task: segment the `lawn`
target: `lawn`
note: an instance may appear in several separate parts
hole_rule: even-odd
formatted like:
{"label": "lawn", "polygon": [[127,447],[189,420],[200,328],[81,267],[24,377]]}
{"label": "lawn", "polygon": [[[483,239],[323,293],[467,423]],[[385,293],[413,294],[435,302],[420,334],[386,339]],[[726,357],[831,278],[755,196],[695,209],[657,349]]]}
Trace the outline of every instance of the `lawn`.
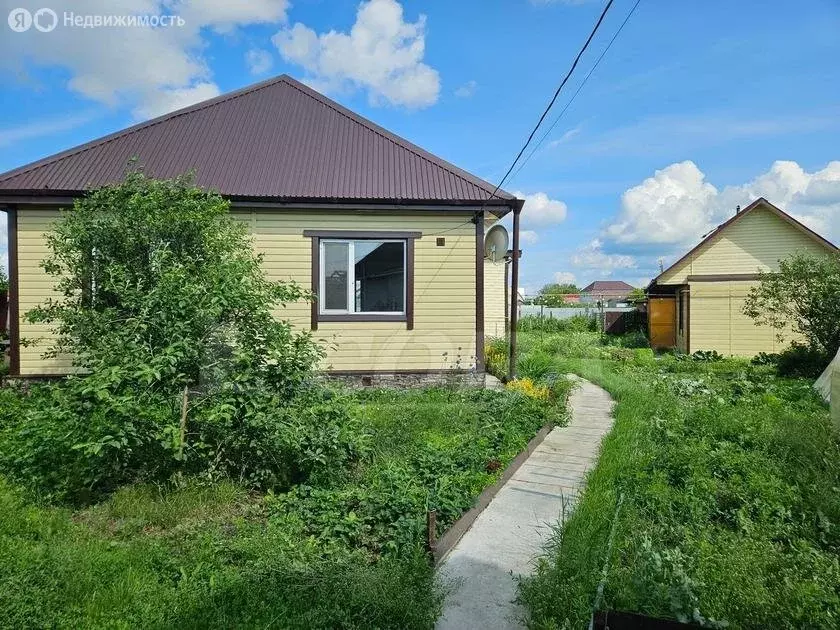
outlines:
{"label": "lawn", "polygon": [[469,508],[480,491],[492,482],[544,423],[565,421],[565,381],[555,383],[550,401],[512,391],[456,390],[335,392],[350,408],[355,430],[365,444],[364,454],[345,475],[312,477],[284,492],[259,493],[231,481],[180,477],[165,485],[130,484],[87,506],[56,505],[37,500],[28,487],[0,477],[0,627],[160,627],[430,628],[439,613],[444,589],[436,581],[424,548],[426,510],[436,508],[440,533]]}
{"label": "lawn", "polygon": [[563,333],[523,333],[521,367],[543,371],[574,372],[606,388],[617,400],[615,428],[602,445],[602,455],[576,511],[557,533],[535,576],[522,584],[521,596],[528,609],[532,628],[578,628],[587,626],[605,566],[603,609],[633,611],[721,628],[840,628],[840,443],[832,431],[827,408],[811,389],[811,380],[779,378],[769,366],[713,356],[685,357],[670,355],[655,357],[649,349],[622,346],[643,344],[640,338],[603,340],[597,333],[574,331]]}

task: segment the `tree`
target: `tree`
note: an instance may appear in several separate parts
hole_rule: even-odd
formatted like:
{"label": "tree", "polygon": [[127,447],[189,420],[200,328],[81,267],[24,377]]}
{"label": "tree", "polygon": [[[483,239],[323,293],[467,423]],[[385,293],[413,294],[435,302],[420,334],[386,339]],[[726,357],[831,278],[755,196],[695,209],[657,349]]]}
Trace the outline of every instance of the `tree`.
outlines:
{"label": "tree", "polygon": [[628,301],[633,303],[644,302],[647,296],[644,289],[640,288],[633,288],[628,295]]}
{"label": "tree", "polygon": [[564,296],[568,294],[576,294],[580,292],[576,285],[569,283],[550,283],[543,286],[540,290],[538,295],[534,301],[535,304],[552,307],[558,307],[564,305]]}
{"label": "tree", "polygon": [[30,321],[51,324],[59,336],[49,354],[70,353],[77,365],[92,373],[116,369],[122,378],[171,391],[257,376],[271,388],[289,387],[301,380],[323,354],[307,332],[295,332],[287,322],[276,320],[271,314],[286,303],[311,297],[294,283],[270,282],[261,271],[261,257],[254,254],[245,226],[230,216],[228,200],[194,186],[189,176],[164,181],[151,179],[139,173],[129,173],[121,184],[104,187],[77,201],[47,237],[51,255],[41,265],[55,280],[62,299],[52,300],[27,314]]}
{"label": "tree", "polygon": [[0,267],[0,293],[7,292],[9,287],[8,282],[8,278],[4,269]]}
{"label": "tree", "polygon": [[742,311],[758,324],[768,325],[777,330],[780,340],[784,338],[784,332],[792,330],[803,335],[810,349],[831,357],[840,346],[840,254],[819,257],[801,254],[797,254],[780,261],[779,272],[761,273],[759,285],[751,289]]}

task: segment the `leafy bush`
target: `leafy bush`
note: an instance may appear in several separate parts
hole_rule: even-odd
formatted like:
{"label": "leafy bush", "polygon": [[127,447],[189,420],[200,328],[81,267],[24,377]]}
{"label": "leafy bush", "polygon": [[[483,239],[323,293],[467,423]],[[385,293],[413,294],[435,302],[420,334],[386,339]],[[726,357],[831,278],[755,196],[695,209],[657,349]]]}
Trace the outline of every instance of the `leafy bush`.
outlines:
{"label": "leafy bush", "polygon": [[100,189],[79,200],[47,237],[51,253],[42,266],[55,279],[60,296],[27,313],[29,320],[53,326],[58,337],[49,354],[69,353],[83,373],[56,384],[36,386],[0,414],[0,471],[51,499],[83,502],[133,480],[162,482],[176,473],[217,478],[227,476],[258,488],[284,488],[332,468],[338,473],[362,452],[364,439],[353,427],[345,402],[307,384],[323,351],[306,332],[298,332],[272,314],[288,302],[312,297],[296,285],[267,281],[244,226],[229,215],[229,201],[195,187],[187,177],[161,182],[130,172],[122,183]]}
{"label": "leafy bush", "polygon": [[781,352],[775,362],[779,376],[813,378],[817,378],[825,369],[832,359],[825,352],[800,343],[793,343]]}
{"label": "leafy bush", "polygon": [[702,362],[717,362],[723,360],[724,358],[721,354],[714,350],[698,350],[691,354],[691,358],[695,361]]}
{"label": "leafy bush", "polygon": [[832,357],[840,346],[840,252],[829,255],[817,256],[797,253],[779,261],[779,272],[762,273],[759,284],[751,289],[743,307],[743,312],[760,324],[766,324],[777,330],[780,339],[790,332],[800,333],[810,348]]}
{"label": "leafy bush", "polygon": [[517,375],[521,377],[536,380],[543,378],[553,370],[553,360],[551,355],[537,351],[520,355],[517,360]]}
{"label": "leafy bush", "polygon": [[176,473],[215,479],[230,477],[253,487],[283,489],[314,476],[340,475],[347,465],[361,457],[366,449],[366,437],[349,415],[348,401],[320,388],[310,387],[290,398],[259,388],[237,391],[233,386],[203,398],[189,414],[183,444],[180,433],[180,400],[150,391],[126,390],[106,380],[107,371],[83,377],[73,377],[62,383],[34,386],[27,395],[4,391],[3,398],[10,402],[0,413],[0,471],[47,499],[83,504],[128,482],[163,482]]}

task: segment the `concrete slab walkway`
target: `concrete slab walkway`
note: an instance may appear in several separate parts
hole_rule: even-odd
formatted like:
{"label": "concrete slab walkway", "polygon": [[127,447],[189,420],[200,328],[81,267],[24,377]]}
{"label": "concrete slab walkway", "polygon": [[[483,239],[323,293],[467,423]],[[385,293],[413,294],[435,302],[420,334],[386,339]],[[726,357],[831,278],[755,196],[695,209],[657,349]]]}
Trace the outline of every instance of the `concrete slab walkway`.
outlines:
{"label": "concrete slab walkway", "polygon": [[521,628],[524,612],[515,602],[518,576],[529,574],[533,569],[533,560],[541,551],[551,534],[554,525],[569,513],[582,488],[586,473],[597,461],[601,439],[612,427],[612,399],[604,389],[577,377],[573,377],[577,384],[570,397],[571,420],[569,426],[555,428],[502,488],[444,560],[439,570],[440,577],[452,584],[453,591],[448,594],[443,612],[435,627],[439,630],[476,629],[488,630]]}

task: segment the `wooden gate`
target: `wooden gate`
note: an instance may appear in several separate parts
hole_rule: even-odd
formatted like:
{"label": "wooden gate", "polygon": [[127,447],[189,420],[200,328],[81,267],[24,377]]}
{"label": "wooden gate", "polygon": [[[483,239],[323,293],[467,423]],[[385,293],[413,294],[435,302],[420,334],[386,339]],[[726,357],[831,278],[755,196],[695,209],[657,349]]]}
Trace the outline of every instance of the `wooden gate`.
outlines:
{"label": "wooden gate", "polygon": [[651,297],[648,301],[649,335],[651,347],[655,349],[668,349],[676,347],[676,304],[675,297]]}

